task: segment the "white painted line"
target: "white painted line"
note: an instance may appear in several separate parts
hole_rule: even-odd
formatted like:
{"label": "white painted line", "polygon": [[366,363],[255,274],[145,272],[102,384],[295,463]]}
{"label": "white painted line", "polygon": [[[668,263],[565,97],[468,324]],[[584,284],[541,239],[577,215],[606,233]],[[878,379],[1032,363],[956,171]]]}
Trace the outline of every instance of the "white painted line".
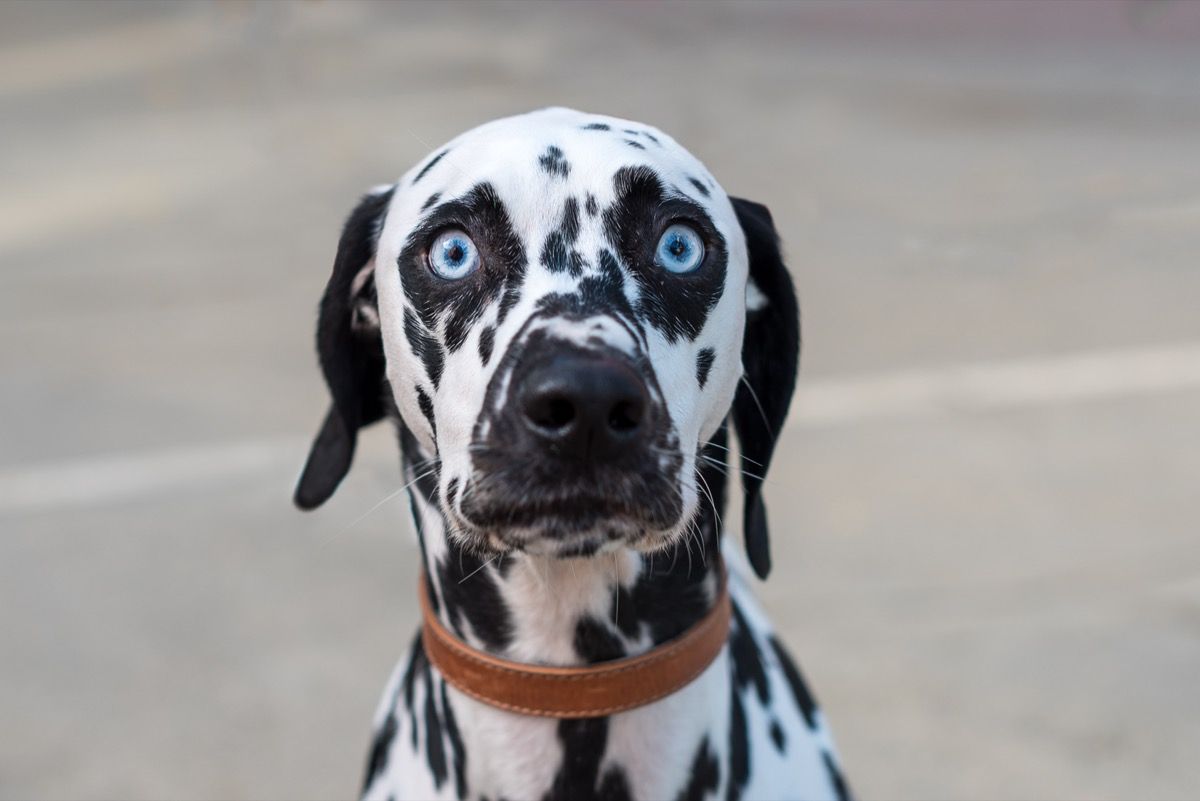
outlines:
{"label": "white painted line", "polygon": [[[1167,346],[904,371],[837,379],[800,381],[788,428],[818,428],[900,418],[934,418],[973,412],[1064,404],[1200,389],[1200,342]],[[307,441],[298,438],[228,443],[67,461],[0,470],[0,514],[21,514],[89,506],[149,496],[173,490],[205,488],[274,475],[282,485],[293,478],[306,453]]]}
{"label": "white painted line", "polygon": [[1034,358],[916,370],[799,383],[788,427],[819,427],[852,424],[874,419],[941,416],[966,412],[1065,404],[1200,388],[1200,342],[1066,356]]}

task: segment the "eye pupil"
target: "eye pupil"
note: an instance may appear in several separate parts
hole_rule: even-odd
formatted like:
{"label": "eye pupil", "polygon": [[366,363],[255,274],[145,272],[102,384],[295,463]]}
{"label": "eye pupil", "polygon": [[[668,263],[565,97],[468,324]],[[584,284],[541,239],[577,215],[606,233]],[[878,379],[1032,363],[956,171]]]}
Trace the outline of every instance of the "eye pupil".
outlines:
{"label": "eye pupil", "polygon": [[429,250],[427,259],[430,270],[436,275],[444,279],[453,280],[464,278],[479,266],[480,256],[474,243],[464,231],[452,229],[441,234],[435,239]]}
{"label": "eye pupil", "polygon": [[703,240],[698,232],[688,224],[677,223],[667,228],[660,238],[657,248],[656,259],[659,265],[670,272],[678,274],[689,273],[699,268],[703,262],[705,253]]}

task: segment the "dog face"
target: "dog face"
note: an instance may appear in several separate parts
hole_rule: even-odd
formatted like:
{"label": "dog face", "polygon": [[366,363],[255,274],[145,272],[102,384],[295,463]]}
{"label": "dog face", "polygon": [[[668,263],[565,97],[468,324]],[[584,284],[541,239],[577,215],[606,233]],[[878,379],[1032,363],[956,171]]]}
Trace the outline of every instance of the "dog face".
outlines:
{"label": "dog face", "polygon": [[[656,550],[684,534],[706,489],[696,481],[700,449],[721,427],[733,403],[734,419],[751,472],[761,476],[791,394],[798,342],[794,297],[765,208],[729,198],[699,162],[666,134],[641,124],[562,109],[551,109],[489,123],[456,138],[392,185],[367,196],[347,223],[321,313],[317,347],[335,400],[296,493],[306,509],[326,499],[349,466],[355,431],[393,405],[437,474],[437,501],[454,537],[481,548],[577,557],[616,547]],[[756,485],[747,508],[747,531],[765,527]],[[748,397],[735,403],[742,377]]]}

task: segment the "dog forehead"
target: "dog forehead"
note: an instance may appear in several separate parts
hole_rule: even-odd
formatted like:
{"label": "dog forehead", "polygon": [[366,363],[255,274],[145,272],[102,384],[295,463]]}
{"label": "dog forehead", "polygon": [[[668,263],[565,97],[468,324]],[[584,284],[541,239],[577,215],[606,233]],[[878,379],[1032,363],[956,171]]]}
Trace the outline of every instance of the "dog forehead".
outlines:
{"label": "dog forehead", "polygon": [[516,215],[540,219],[558,214],[563,196],[577,196],[581,204],[590,196],[603,206],[614,197],[614,177],[622,168],[649,167],[657,174],[667,190],[685,195],[719,218],[732,213],[724,192],[699,160],[668,135],[651,126],[629,120],[561,108],[551,108],[489,122],[464,133],[432,152],[399,180],[394,203],[403,218],[419,212],[439,201],[462,196],[482,183],[490,185]]}

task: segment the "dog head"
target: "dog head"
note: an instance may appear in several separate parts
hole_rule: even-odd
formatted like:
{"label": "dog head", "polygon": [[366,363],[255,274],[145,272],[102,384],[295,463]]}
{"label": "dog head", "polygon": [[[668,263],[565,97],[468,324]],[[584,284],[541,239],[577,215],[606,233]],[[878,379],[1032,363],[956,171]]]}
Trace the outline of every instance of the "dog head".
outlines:
{"label": "dog head", "polygon": [[485,124],[448,143],[400,179],[365,196],[345,225],[320,311],[316,344],[333,402],[304,468],[294,499],[304,509],[326,501],[350,467],[358,428],[379,420],[392,405],[437,474],[437,501],[454,537],[474,547],[577,557],[616,547],[658,550],[683,535],[705,494],[697,479],[699,451],[731,414],[742,450],[746,540],[752,564],[762,577],[769,569],[766,521],[759,490],[794,387],[799,347],[797,304],[770,216],[762,205],[727,196],[701,163],[668,136],[642,124],[563,109],[549,109]]}

